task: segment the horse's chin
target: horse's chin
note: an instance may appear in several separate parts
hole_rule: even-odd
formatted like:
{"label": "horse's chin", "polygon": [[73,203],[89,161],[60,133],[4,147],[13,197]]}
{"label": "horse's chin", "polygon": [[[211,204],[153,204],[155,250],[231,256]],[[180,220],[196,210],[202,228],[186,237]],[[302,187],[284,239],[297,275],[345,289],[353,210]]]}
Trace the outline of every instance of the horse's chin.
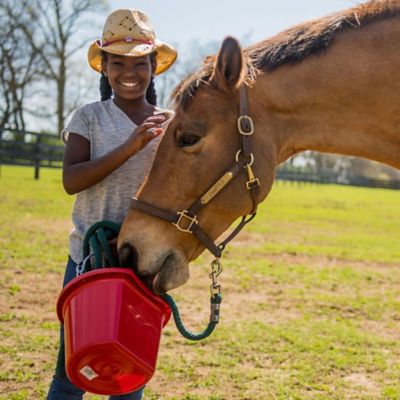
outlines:
{"label": "horse's chin", "polygon": [[189,278],[189,270],[187,262],[183,258],[182,256],[174,252],[170,254],[163,260],[160,268],[153,280],[152,287],[154,293],[159,294],[164,294],[170,290],[179,287],[186,283]]}

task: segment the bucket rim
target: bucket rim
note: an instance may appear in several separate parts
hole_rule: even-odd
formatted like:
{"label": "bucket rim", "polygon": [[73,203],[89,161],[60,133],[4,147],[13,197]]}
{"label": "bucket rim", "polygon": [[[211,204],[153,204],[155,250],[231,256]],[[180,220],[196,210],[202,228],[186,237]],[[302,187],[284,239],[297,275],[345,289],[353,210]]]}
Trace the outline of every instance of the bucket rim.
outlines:
{"label": "bucket rim", "polygon": [[122,279],[129,281],[150,300],[155,303],[164,308],[166,316],[163,322],[163,328],[168,322],[171,315],[171,308],[162,297],[153,292],[143,283],[131,269],[116,267],[108,267],[90,271],[74,278],[64,287],[58,297],[57,304],[57,315],[59,320],[63,325],[64,321],[63,309],[65,303],[72,293],[76,291],[77,289],[94,281],[112,277]]}

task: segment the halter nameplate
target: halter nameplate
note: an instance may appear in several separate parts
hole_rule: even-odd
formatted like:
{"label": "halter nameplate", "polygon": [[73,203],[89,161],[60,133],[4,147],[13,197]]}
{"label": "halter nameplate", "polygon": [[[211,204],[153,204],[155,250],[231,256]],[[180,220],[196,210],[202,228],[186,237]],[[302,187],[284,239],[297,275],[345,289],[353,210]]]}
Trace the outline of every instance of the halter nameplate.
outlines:
{"label": "halter nameplate", "polygon": [[231,172],[226,172],[200,199],[201,203],[205,205],[210,201],[231,181],[234,176],[235,175]]}

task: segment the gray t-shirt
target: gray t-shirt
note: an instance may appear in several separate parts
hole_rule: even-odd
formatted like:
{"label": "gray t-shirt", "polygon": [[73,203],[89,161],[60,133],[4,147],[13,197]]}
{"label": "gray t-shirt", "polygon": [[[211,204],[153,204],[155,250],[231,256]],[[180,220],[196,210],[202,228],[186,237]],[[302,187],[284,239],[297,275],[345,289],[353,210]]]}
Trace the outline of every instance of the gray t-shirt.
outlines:
{"label": "gray t-shirt", "polygon": [[[78,263],[82,261],[82,249],[84,234],[93,223],[107,219],[121,224],[126,215],[130,204],[130,199],[137,191],[150,170],[160,140],[158,136],[141,150],[103,180],[94,186],[77,194],[72,214],[72,220],[74,227],[70,235],[70,255],[73,260]],[[68,142],[68,133],[78,134],[90,141],[90,159],[96,159],[110,152],[125,142],[136,128],[135,123],[111,99],[103,102],[95,102],[84,106],[76,111],[71,120],[62,133],[63,142]]]}

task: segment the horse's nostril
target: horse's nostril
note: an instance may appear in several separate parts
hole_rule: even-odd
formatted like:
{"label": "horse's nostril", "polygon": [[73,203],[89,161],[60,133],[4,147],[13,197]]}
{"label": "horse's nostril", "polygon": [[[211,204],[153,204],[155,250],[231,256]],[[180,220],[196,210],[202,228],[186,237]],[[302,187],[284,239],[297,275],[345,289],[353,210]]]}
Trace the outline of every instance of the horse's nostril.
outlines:
{"label": "horse's nostril", "polygon": [[136,272],[137,272],[138,260],[138,255],[137,251],[134,246],[133,246],[128,243],[124,243],[119,250],[119,262],[121,267],[131,268],[132,269]]}

